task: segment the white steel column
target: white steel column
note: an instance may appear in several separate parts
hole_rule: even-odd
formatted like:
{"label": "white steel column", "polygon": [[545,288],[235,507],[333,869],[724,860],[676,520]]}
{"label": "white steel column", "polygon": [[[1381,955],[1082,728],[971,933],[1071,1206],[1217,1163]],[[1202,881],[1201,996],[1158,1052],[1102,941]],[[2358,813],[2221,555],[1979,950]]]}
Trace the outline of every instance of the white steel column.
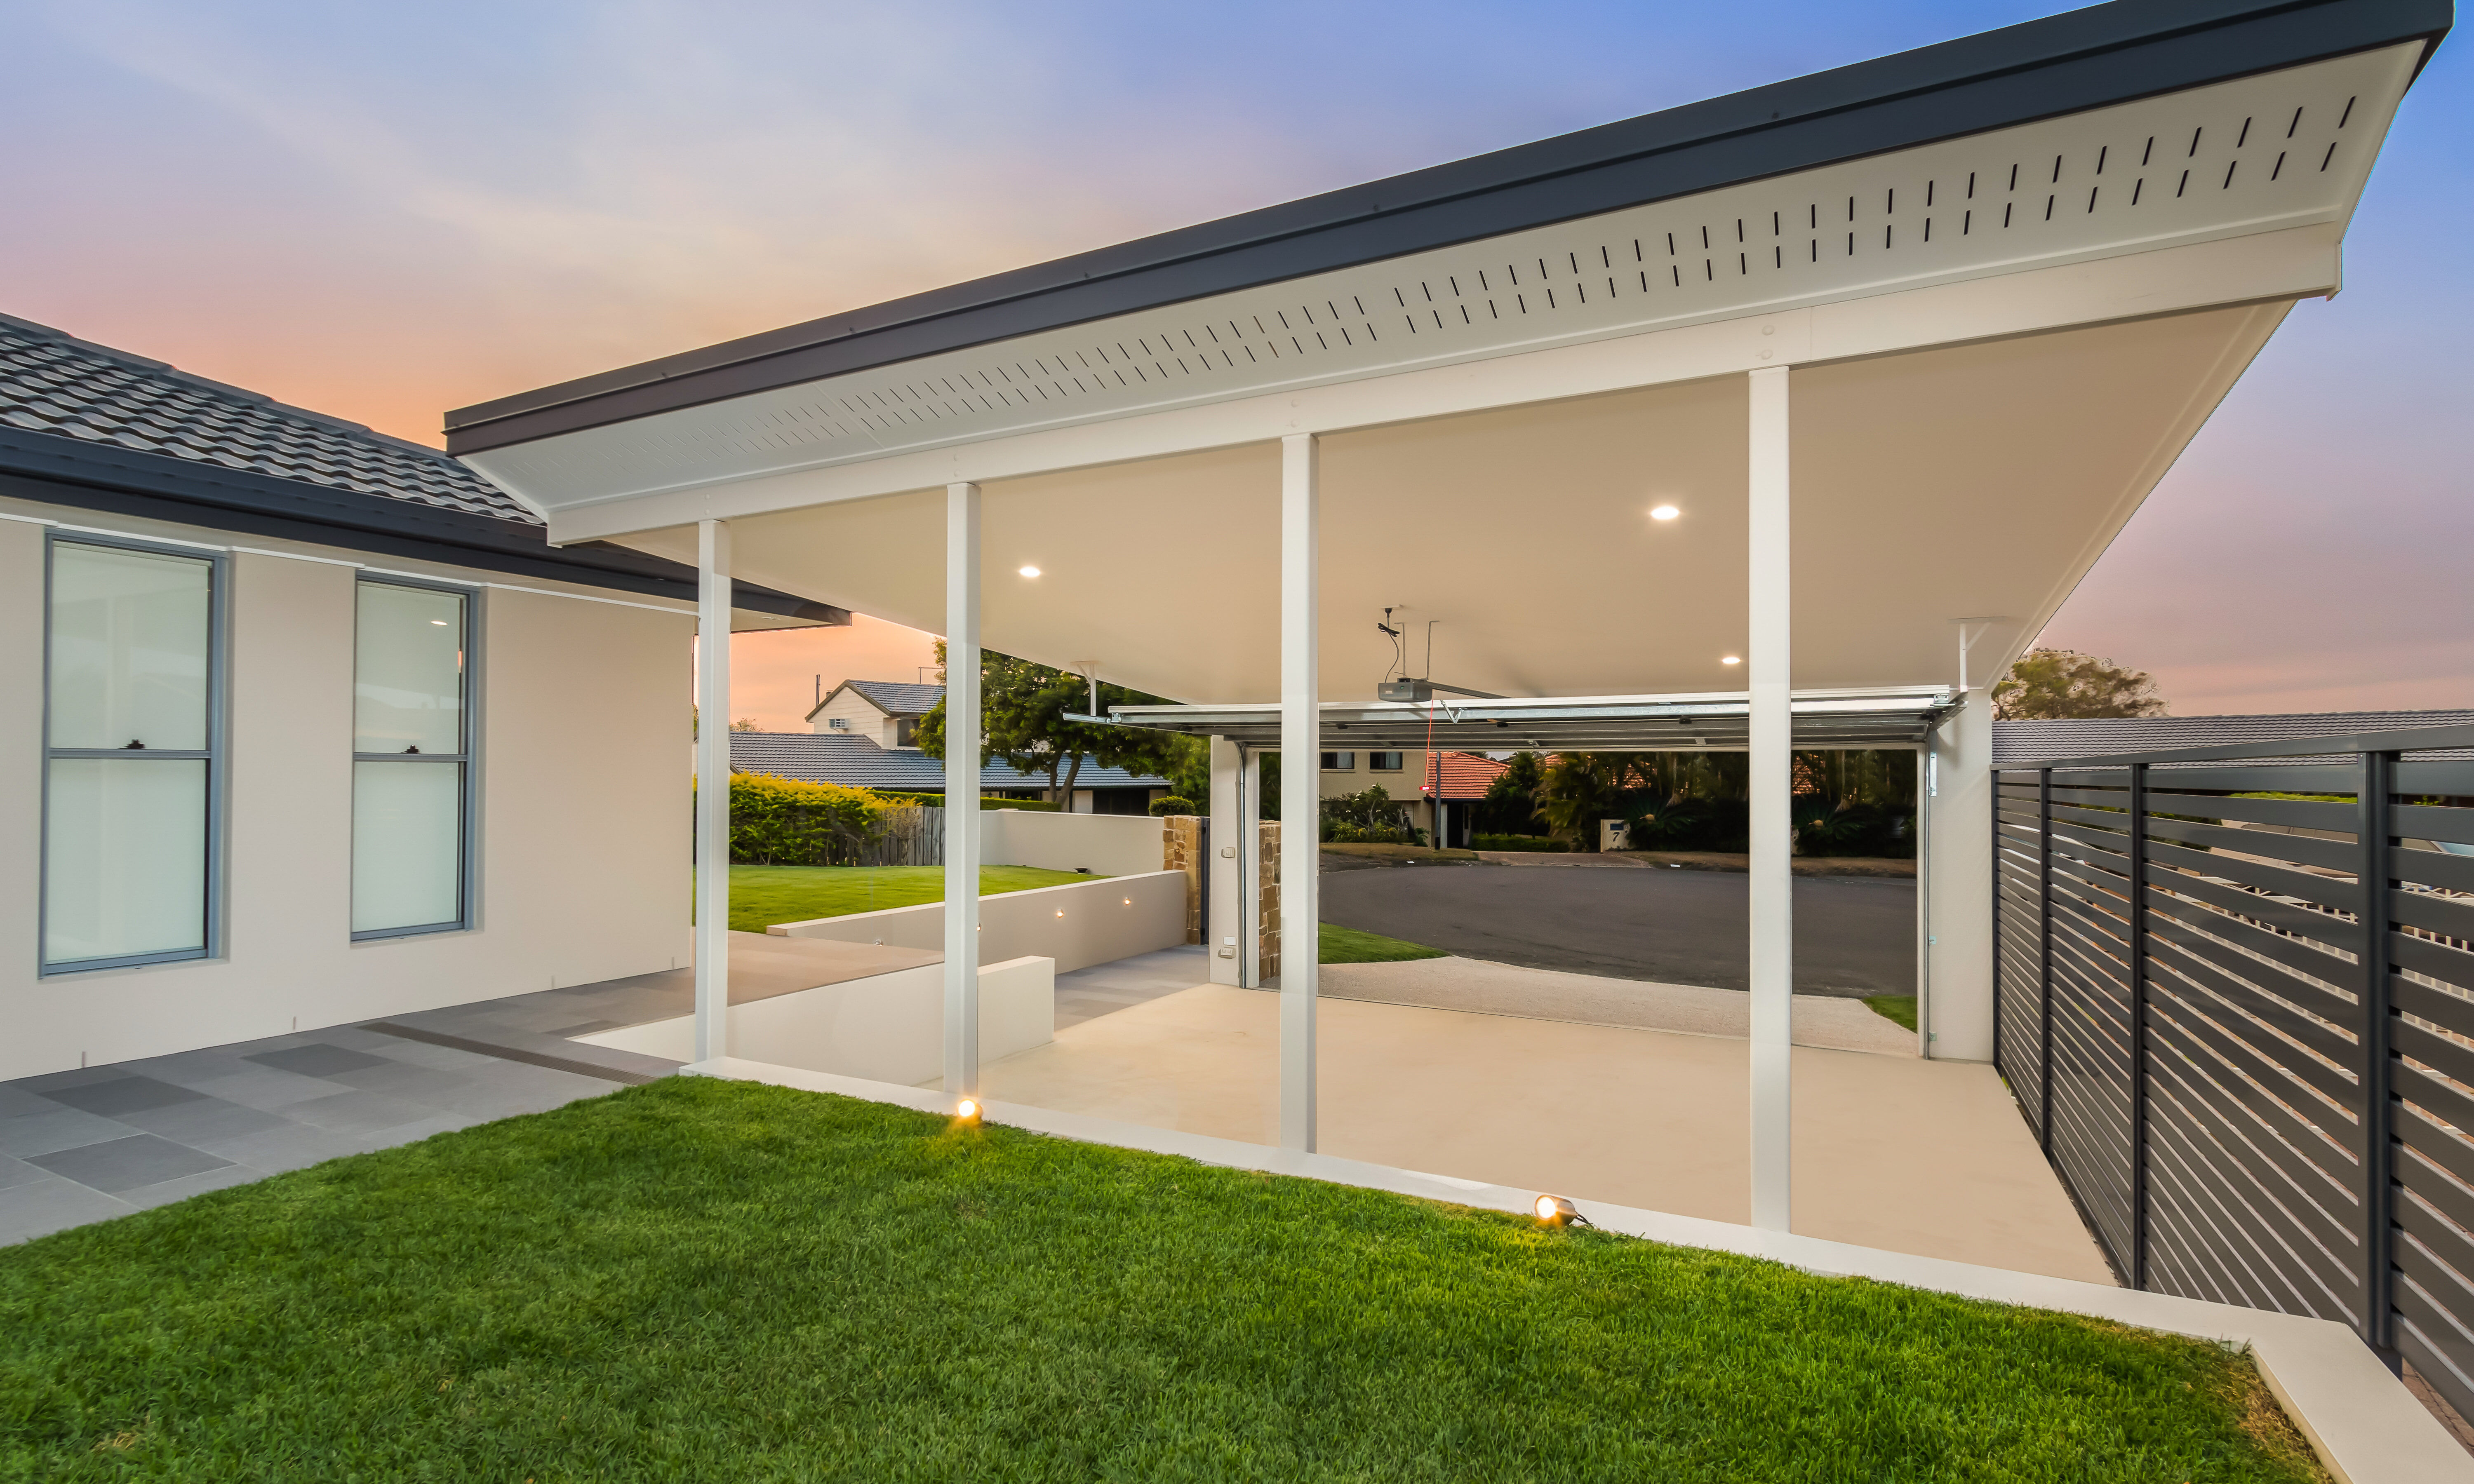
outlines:
{"label": "white steel column", "polygon": [[1927,903],[1927,997],[1919,1007],[1926,1055],[1938,1059],[1984,1062],[1993,1059],[1994,965],[1992,947],[1993,877],[1990,687],[1979,685],[1968,692],[1933,733],[1932,777],[1919,864],[1919,885]]}
{"label": "white steel column", "polygon": [[943,1089],[949,1096],[977,1096],[980,1067],[979,942],[982,736],[980,621],[982,492],[975,483],[949,484],[946,510],[946,616],[945,757]]}
{"label": "white steel column", "polygon": [[727,1055],[729,880],[731,553],[729,525],[718,519],[698,522],[698,602],[695,838],[697,870],[695,895],[693,1054],[699,1063]]}
{"label": "white steel column", "polygon": [[1209,983],[1234,987],[1243,984],[1244,962],[1240,955],[1241,934],[1252,926],[1251,897],[1243,884],[1242,864],[1251,853],[1241,850],[1242,834],[1252,826],[1242,797],[1245,762],[1242,748],[1223,736],[1209,738],[1209,856],[1203,864],[1208,883],[1209,919],[1204,925]]}
{"label": "white steel column", "polygon": [[1282,1147],[1308,1152],[1316,1150],[1316,1003],[1319,965],[1319,686],[1318,440],[1312,435],[1288,435],[1282,440],[1281,564],[1281,812],[1279,891],[1280,948],[1280,1139]]}
{"label": "white steel column", "polygon": [[1789,371],[1765,368],[1749,373],[1749,610],[1748,616],[1750,869],[1750,1089],[1751,1225],[1781,1232],[1790,1231],[1792,940],[1791,804]]}

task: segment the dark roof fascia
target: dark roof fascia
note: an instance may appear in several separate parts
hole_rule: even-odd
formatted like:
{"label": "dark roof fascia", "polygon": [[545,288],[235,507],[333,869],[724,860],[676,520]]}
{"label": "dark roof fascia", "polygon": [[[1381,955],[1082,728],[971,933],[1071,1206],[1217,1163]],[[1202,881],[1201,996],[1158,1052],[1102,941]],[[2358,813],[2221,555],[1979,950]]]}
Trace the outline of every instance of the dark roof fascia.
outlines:
{"label": "dark roof fascia", "polygon": [[2105,4],[1288,203],[456,410],[446,416],[449,451],[469,453],[1437,248],[2416,39],[2430,52],[2454,22],[2450,0],[2116,0]]}
{"label": "dark roof fascia", "polygon": [[[322,545],[397,558],[437,562],[542,580],[560,581],[693,603],[697,596],[694,569],[678,562],[603,542],[552,548],[544,527],[107,445],[58,435],[0,427],[0,494],[39,502]],[[829,625],[848,625],[849,611],[746,583],[734,583],[733,608]]]}

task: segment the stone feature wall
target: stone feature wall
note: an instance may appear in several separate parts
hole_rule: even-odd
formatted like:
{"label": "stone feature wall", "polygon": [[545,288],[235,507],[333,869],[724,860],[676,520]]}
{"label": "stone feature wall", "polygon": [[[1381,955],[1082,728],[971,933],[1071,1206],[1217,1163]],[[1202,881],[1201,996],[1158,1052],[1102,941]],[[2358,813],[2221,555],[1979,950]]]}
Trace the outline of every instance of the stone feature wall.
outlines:
{"label": "stone feature wall", "polygon": [[1266,980],[1277,976],[1280,970],[1279,845],[1280,823],[1273,821],[1258,822],[1258,874],[1261,909],[1261,929],[1258,953],[1259,975]]}
{"label": "stone feature wall", "polygon": [[1202,883],[1204,836],[1203,820],[1196,816],[1169,816],[1164,819],[1162,870],[1181,872],[1187,876],[1184,942],[1193,945],[1203,942]]}

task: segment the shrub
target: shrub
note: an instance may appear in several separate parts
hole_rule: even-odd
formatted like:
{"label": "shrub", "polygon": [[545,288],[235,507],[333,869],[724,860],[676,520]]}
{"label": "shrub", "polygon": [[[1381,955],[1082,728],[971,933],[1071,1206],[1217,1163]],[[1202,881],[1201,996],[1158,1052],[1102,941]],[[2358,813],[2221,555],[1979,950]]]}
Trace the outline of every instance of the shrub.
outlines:
{"label": "shrub", "polygon": [[735,773],[730,777],[730,860],[735,864],[822,866],[857,864],[862,848],[883,830],[885,818],[896,805],[870,791],[827,783],[798,781],[764,774]]}
{"label": "shrub", "polygon": [[1561,853],[1566,850],[1563,841],[1547,836],[1515,835],[1485,833],[1472,833],[1471,846],[1474,850]]}
{"label": "shrub", "polygon": [[1193,816],[1201,812],[1192,802],[1184,798],[1172,795],[1153,801],[1150,805],[1149,812],[1152,817]]}

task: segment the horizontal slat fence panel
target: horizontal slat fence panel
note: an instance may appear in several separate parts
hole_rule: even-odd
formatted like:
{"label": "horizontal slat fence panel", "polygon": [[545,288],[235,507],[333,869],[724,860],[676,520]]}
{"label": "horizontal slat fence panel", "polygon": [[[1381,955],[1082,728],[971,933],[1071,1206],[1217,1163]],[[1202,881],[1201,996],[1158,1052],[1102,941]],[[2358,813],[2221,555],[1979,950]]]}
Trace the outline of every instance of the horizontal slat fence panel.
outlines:
{"label": "horizontal slat fence panel", "polygon": [[2078,759],[2051,769],[1997,769],[1995,808],[1997,1065],[2109,1259],[2140,1287],[2341,1321],[2381,1351],[2410,1362],[2461,1411],[2474,1412],[2474,760],[2381,752],[2292,762],[2184,754],[2131,764]]}

